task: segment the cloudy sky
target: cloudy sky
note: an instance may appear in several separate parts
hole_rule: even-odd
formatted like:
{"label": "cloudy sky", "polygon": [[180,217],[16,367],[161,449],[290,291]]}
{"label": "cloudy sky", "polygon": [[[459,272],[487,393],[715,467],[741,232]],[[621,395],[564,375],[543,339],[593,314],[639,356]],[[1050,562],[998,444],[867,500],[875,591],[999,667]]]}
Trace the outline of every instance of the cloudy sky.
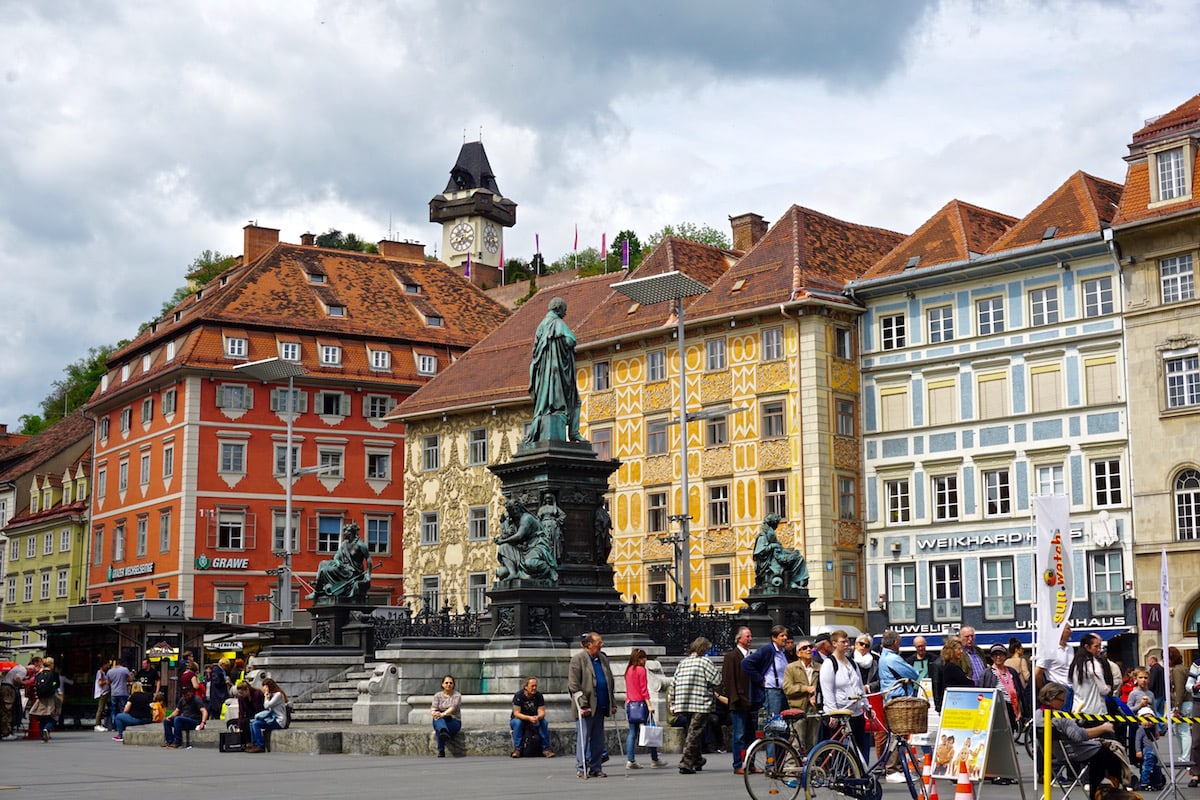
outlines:
{"label": "cloudy sky", "polygon": [[212,0],[172,3],[88,0],[0,0],[0,283],[5,311],[0,329],[0,423],[34,412],[63,367],[96,346],[132,336],[182,281],[187,266],[205,248],[238,255],[246,222],[279,228],[285,242],[335,227],[375,241],[389,234],[439,244],[439,230],[427,222],[427,203],[444,185],[464,137],[483,140],[503,194],[519,203],[518,224],[506,238],[506,255],[529,257],[536,232],[550,260],[570,250],[576,223],[584,247],[627,227],[646,235],[669,223],[689,220],[728,230],[728,216],[752,210],[773,221],[795,203],[851,221],[909,232],[953,197],[1020,217],[1077,169],[1122,181],[1127,143],[1143,122],[1200,92],[1200,59],[1190,37],[1200,26],[1200,5],[1190,0],[1150,2],[919,2],[915,0],[796,0],[745,4],[707,0],[606,0],[602,2],[443,0]]}

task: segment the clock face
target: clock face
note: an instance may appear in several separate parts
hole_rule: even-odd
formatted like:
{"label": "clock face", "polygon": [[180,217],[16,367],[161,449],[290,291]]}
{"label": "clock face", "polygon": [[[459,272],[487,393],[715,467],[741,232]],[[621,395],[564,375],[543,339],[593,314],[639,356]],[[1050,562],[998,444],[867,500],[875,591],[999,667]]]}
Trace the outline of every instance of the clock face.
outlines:
{"label": "clock face", "polygon": [[483,239],[487,251],[491,253],[496,253],[499,247],[499,243],[500,239],[498,230],[494,224],[489,222],[485,227]]}
{"label": "clock face", "polygon": [[471,225],[465,222],[460,222],[451,229],[450,236],[450,243],[453,249],[460,252],[466,251],[471,248],[474,238],[474,231]]}

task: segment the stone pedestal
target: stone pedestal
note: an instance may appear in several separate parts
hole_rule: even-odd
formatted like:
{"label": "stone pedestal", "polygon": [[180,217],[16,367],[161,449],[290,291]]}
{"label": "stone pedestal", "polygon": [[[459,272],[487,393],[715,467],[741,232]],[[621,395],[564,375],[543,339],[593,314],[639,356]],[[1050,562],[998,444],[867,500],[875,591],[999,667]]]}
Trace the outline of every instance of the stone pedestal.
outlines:
{"label": "stone pedestal", "polygon": [[351,613],[357,611],[369,616],[374,607],[364,604],[332,601],[313,605],[309,610],[312,621],[312,644],[338,646],[348,645],[361,648],[364,644],[358,634],[352,634],[348,628],[352,622]]}
{"label": "stone pedestal", "polygon": [[562,602],[562,590],[557,587],[538,586],[536,582],[513,580],[497,582],[489,593],[490,605],[490,624],[488,649],[507,648],[526,646],[545,646],[550,643],[561,641],[563,634],[561,622]]}
{"label": "stone pedestal", "polygon": [[766,619],[770,623],[767,627],[778,624],[787,626],[794,636],[811,634],[811,605],[815,600],[806,589],[798,591],[763,591],[760,587],[756,587],[743,599],[749,610],[749,614],[743,614],[756,637],[765,635],[766,631],[761,632],[755,628],[754,621]]}

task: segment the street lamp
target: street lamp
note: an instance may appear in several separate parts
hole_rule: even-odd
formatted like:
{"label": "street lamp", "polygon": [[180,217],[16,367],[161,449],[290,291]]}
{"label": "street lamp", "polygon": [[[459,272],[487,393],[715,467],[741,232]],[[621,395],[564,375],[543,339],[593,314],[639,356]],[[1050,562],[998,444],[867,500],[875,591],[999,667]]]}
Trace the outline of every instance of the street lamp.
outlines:
{"label": "street lamp", "polygon": [[679,586],[682,597],[676,599],[686,608],[690,607],[690,516],[688,458],[688,435],[687,422],[691,421],[687,411],[686,357],[684,338],[684,299],[710,292],[708,286],[677,270],[611,284],[612,288],[644,306],[671,301],[675,303],[679,365],[679,403],[681,471],[681,512],[678,516],[680,527],[680,547],[676,554],[679,564]]}
{"label": "street lamp", "polygon": [[293,480],[302,473],[293,463],[295,401],[294,394],[294,378],[309,373],[303,366],[275,357],[270,358],[238,365],[234,369],[266,383],[279,381],[286,377],[288,387],[283,410],[286,415],[285,466],[285,511],[283,553],[283,563],[278,578],[280,596],[278,608],[280,621],[289,624],[293,618],[291,597],[292,577],[291,564],[293,548]]}

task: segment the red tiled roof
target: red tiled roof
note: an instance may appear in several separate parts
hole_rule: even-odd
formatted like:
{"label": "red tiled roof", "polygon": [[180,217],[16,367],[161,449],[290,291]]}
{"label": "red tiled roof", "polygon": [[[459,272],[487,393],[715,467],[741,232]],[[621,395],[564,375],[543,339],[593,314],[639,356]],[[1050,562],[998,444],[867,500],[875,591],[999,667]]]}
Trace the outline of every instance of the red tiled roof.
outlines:
{"label": "red tiled roof", "polygon": [[[96,391],[91,400],[134,386],[180,366],[229,369],[233,363],[223,355],[222,331],[249,338],[249,361],[278,355],[276,338],[302,341],[302,348],[315,348],[318,342],[341,345],[348,363],[330,373],[345,378],[356,375],[381,377],[366,368],[365,341],[382,342],[393,345],[393,379],[402,378],[412,354],[399,352],[413,345],[446,352],[446,361],[471,346],[505,319],[509,312],[466,279],[442,263],[280,243],[249,265],[237,265],[209,284],[198,297],[191,296],[109,359],[110,373],[107,392]],[[331,302],[345,306],[345,316],[330,316],[326,306]],[[176,341],[176,357],[168,362],[163,348],[168,340]],[[131,377],[123,383],[117,380],[121,364],[130,364]],[[317,359],[303,358],[306,368],[318,373]],[[434,315],[443,319],[441,327],[431,327],[426,321]],[[312,284],[309,274],[325,275],[324,283]],[[141,357],[150,355],[150,370],[142,370]],[[406,285],[419,285],[420,293],[407,292]],[[406,371],[415,378],[415,367]]]}
{"label": "red tiled roof", "polygon": [[1168,141],[1187,132],[1197,136],[1200,131],[1200,95],[1196,95],[1176,108],[1150,122],[1133,135],[1124,189],[1119,209],[1112,223],[1114,227],[1170,215],[1200,207],[1200,192],[1196,188],[1200,175],[1200,147],[1196,151],[1196,159],[1192,167],[1193,185],[1190,198],[1158,204],[1151,209],[1151,174],[1144,148],[1157,140]]}
{"label": "red tiled roof", "polygon": [[[490,288],[486,292],[491,298],[511,311],[517,308],[519,300],[528,294],[530,280],[525,280],[511,282],[505,285]],[[578,278],[578,270],[572,269],[545,275],[537,276],[536,280],[538,291],[549,289]]]}
{"label": "red tiled roof", "polygon": [[547,312],[550,300],[559,296],[567,302],[567,320],[581,344],[585,341],[588,310],[596,308],[612,291],[609,284],[622,280],[626,273],[620,272],[580,279],[538,292],[457,361],[402,402],[387,418],[401,420],[474,405],[528,401],[529,362],[534,332]]}
{"label": "red tiled roof", "polygon": [[40,466],[66,450],[85,442],[90,448],[94,427],[94,422],[81,411],[76,411],[33,437],[23,444],[7,452],[0,461],[0,483],[11,482],[21,476],[37,470]]}
{"label": "red tiled roof", "polygon": [[1144,127],[1133,134],[1133,142],[1137,144],[1185,130],[1195,125],[1200,118],[1200,93],[1174,109],[1158,117],[1147,122]]}
{"label": "red tiled roof", "polygon": [[1034,245],[1044,241],[1045,232],[1052,227],[1057,229],[1051,239],[1061,239],[1082,234],[1098,232],[1114,218],[1122,192],[1121,185],[1077,171],[1037,207],[993,243],[987,252],[995,253],[1020,247]]}
{"label": "red tiled roof", "polygon": [[881,258],[861,276],[863,281],[902,273],[912,258],[920,258],[914,268],[923,269],[934,265],[967,260],[973,254],[982,254],[1016,222],[1017,218],[952,199],[910,236]]}

